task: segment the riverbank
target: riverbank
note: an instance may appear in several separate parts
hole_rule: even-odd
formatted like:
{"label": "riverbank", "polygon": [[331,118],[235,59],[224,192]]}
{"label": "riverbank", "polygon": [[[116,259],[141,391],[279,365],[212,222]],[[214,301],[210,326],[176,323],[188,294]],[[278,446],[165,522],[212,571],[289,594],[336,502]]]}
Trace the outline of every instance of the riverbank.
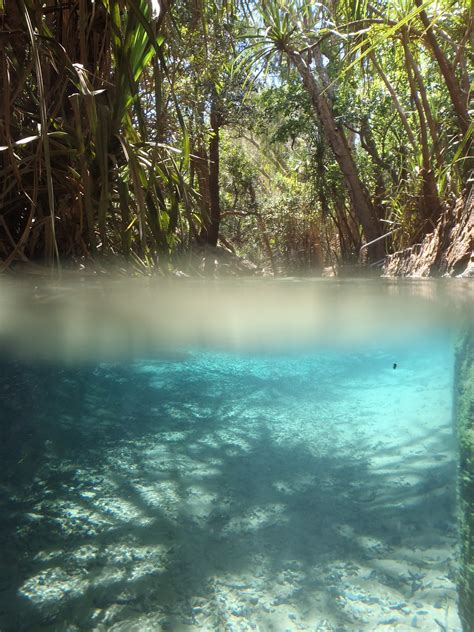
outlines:
{"label": "riverbank", "polygon": [[390,277],[409,277],[420,278],[434,276],[459,277],[467,278],[474,277],[474,186],[471,185],[453,207],[442,215],[433,232],[428,234],[422,242],[411,247],[388,256],[383,269],[383,276]]}

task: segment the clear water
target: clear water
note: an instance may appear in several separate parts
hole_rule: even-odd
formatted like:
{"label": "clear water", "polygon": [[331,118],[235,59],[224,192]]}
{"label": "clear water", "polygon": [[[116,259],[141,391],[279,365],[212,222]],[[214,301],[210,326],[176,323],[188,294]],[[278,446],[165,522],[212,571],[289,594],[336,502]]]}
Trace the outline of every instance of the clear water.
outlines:
{"label": "clear water", "polygon": [[[456,452],[452,415],[454,327],[435,319],[425,328],[412,319],[389,331],[374,319],[362,327],[378,334],[345,336],[306,336],[311,328],[301,318],[290,323],[305,336],[281,336],[289,321],[280,322],[268,339],[258,337],[247,322],[236,339],[235,318],[219,332],[219,340],[194,340],[178,345],[135,334],[139,353],[131,354],[120,313],[108,313],[110,350],[115,344],[116,355],[100,351],[71,359],[71,345],[53,345],[60,320],[49,308],[45,322],[56,326],[46,335],[48,345],[19,344],[11,320],[4,329],[0,385],[1,411],[0,631],[45,630],[181,631],[412,630],[459,630],[455,585],[457,546],[455,490]],[[47,328],[35,314],[36,337]],[[116,340],[127,340],[117,352]],[[221,345],[226,334],[233,344]]]}

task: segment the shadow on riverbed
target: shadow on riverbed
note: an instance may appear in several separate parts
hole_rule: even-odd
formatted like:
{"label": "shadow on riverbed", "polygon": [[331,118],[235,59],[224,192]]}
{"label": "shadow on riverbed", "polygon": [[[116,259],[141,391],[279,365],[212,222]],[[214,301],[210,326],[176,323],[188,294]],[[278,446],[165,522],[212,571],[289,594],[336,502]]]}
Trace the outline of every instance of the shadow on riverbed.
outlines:
{"label": "shadow on riverbed", "polygon": [[[402,436],[397,447],[384,446],[384,437],[348,436],[355,420],[347,418],[347,426],[317,419],[319,441],[299,433],[298,419],[278,419],[279,396],[288,397],[297,384],[284,385],[279,377],[233,376],[230,382],[220,370],[188,373],[175,362],[172,378],[164,366],[145,365],[84,367],[80,369],[27,367],[12,363],[4,366],[2,435],[1,536],[3,544],[0,578],[0,627],[3,632],[30,630],[205,630],[284,629],[283,621],[374,629],[385,620],[413,621],[417,617],[436,630],[435,614],[443,621],[447,604],[453,609],[454,595],[450,578],[454,540],[454,468],[452,454],[446,451],[445,429],[432,429],[416,443]],[[331,390],[313,388],[330,413]],[[383,467],[371,467],[374,453]]]}

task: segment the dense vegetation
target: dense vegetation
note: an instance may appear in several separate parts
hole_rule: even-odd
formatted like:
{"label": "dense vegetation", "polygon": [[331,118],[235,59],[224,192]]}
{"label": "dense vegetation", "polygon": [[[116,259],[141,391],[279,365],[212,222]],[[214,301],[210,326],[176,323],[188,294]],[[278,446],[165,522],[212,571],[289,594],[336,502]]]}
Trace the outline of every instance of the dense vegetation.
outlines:
{"label": "dense vegetation", "polygon": [[361,260],[378,263],[386,253],[418,242],[460,193],[467,179],[470,138],[468,56],[472,18],[468,0],[323,0],[322,4],[306,0],[95,0],[0,0],[0,256],[4,270],[17,260],[55,262],[106,255],[120,255],[142,268],[167,268],[175,255],[201,244],[221,244],[272,271],[297,271]]}

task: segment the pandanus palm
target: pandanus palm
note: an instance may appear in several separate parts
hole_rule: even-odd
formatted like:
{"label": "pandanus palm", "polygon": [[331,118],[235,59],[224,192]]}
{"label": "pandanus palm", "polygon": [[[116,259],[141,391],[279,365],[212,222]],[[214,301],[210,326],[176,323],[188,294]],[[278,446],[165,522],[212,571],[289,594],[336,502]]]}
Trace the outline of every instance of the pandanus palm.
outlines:
{"label": "pandanus palm", "polygon": [[[358,72],[362,80],[373,80],[372,71],[376,71],[389,93],[410,147],[409,155],[417,159],[418,165],[412,163],[410,172],[418,171],[420,176],[418,223],[421,230],[430,230],[442,209],[443,174],[449,169],[452,175],[460,173],[455,160],[457,144],[460,152],[468,145],[469,127],[464,51],[470,27],[468,3],[460,3],[456,9],[446,3],[429,0],[400,0],[392,3],[345,0],[334,9],[333,18],[339,32],[346,42],[345,49],[348,62],[344,72]],[[397,90],[390,78],[390,72],[398,84]],[[409,88],[407,96],[403,88],[406,84]]]}
{"label": "pandanus palm", "polygon": [[[364,185],[342,125],[335,115],[331,101],[325,69],[320,53],[314,44],[321,26],[319,7],[315,11],[313,3],[303,1],[286,3],[282,0],[271,0],[261,4],[260,15],[266,30],[253,36],[254,41],[243,56],[250,65],[264,61],[268,64],[275,55],[285,56],[298,72],[308,95],[316,118],[340,168],[355,214],[368,245],[369,258],[373,261],[383,258],[385,251],[378,218],[367,189]],[[303,16],[305,24],[301,24],[299,16]]]}
{"label": "pandanus palm", "polygon": [[162,1],[160,15],[153,15],[147,0],[99,0],[95,2],[61,2],[55,0],[39,3],[28,0],[6,0],[2,18],[3,36],[0,41],[1,99],[2,116],[0,120],[0,254],[5,269],[14,259],[52,258],[55,251],[62,256],[92,254],[96,252],[123,252],[144,261],[166,253],[175,230],[179,211],[190,199],[183,177],[189,156],[185,130],[181,136],[184,144],[178,149],[169,148],[157,138],[144,113],[147,100],[159,94],[155,81],[149,91],[140,88],[146,73],[153,67],[157,77],[167,71],[160,33],[168,4]]}

